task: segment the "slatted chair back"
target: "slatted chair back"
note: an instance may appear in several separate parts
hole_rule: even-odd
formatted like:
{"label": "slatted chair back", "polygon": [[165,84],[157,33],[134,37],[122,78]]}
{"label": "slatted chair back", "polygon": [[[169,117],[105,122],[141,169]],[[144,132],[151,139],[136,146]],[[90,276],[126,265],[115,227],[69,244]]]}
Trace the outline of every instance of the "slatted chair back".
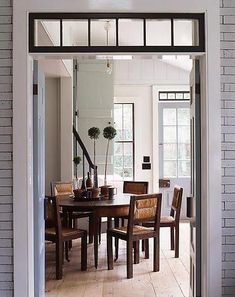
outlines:
{"label": "slatted chair back", "polygon": [[54,227],[55,229],[57,239],[62,237],[62,227],[60,213],[60,208],[58,204],[58,200],[56,196],[46,196],[46,203],[47,213],[46,224],[46,228],[49,228]]}
{"label": "slatted chair back", "polygon": [[176,186],[174,187],[172,203],[171,207],[170,216],[174,217],[175,221],[178,222],[180,218],[181,206],[182,202],[183,188],[179,187],[180,186]]}
{"label": "slatted chair back", "polygon": [[123,184],[123,193],[128,193],[138,195],[143,194],[147,194],[148,192],[148,182],[144,181],[124,181]]}
{"label": "slatted chair back", "polygon": [[146,221],[154,221],[154,230],[159,232],[160,224],[161,202],[162,198],[162,194],[158,193],[160,194],[147,194],[143,195],[131,196],[130,204],[128,221],[127,232],[131,237],[133,233],[133,229],[134,225],[142,223]]}
{"label": "slatted chair back", "polygon": [[73,194],[73,186],[72,182],[52,182],[51,185],[51,195],[54,196],[68,195]]}

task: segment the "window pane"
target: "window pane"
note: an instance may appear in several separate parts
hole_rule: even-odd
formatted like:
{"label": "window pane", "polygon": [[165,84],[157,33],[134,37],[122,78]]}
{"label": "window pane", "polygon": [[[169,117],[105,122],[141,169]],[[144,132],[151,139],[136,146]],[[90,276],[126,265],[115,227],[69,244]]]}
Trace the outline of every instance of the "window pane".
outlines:
{"label": "window pane", "polygon": [[184,93],[184,99],[189,100],[190,100],[190,93]]}
{"label": "window pane", "polygon": [[118,180],[123,179],[123,168],[121,167],[114,167],[115,179]]}
{"label": "window pane", "polygon": [[164,160],[176,160],[177,158],[177,144],[164,144],[163,146]]}
{"label": "window pane", "polygon": [[190,158],[190,144],[179,144],[178,147],[178,159],[181,160],[189,160]]}
{"label": "window pane", "polygon": [[118,23],[119,25],[119,46],[143,46],[143,20],[141,19],[119,19]]}
{"label": "window pane", "polygon": [[123,113],[124,131],[123,140],[132,141],[133,139],[133,123],[132,118],[133,120],[132,109],[132,104],[124,104],[123,107]]}
{"label": "window pane", "polygon": [[35,46],[60,46],[60,21],[56,20],[35,20]]}
{"label": "window pane", "polygon": [[198,21],[196,20],[174,20],[174,45],[177,46],[198,46],[199,42],[198,37]]}
{"label": "window pane", "polygon": [[97,19],[99,20],[91,20],[91,45],[94,46],[115,46],[116,44],[116,22],[117,21],[113,20]]}
{"label": "window pane", "polygon": [[115,155],[114,158],[114,167],[123,167],[123,156],[121,155]]}
{"label": "window pane", "polygon": [[115,141],[114,146],[114,155],[122,155],[123,153],[123,147],[122,143],[116,143]]}
{"label": "window pane", "polygon": [[175,93],[168,93],[168,99],[171,100],[175,100]]}
{"label": "window pane", "polygon": [[88,20],[63,20],[63,45],[66,46],[88,46]]}
{"label": "window pane", "polygon": [[163,111],[163,125],[176,125],[176,109],[172,108],[164,108]]}
{"label": "window pane", "polygon": [[189,177],[190,175],[190,161],[179,161],[178,164],[178,176],[181,177]]}
{"label": "window pane", "polygon": [[125,178],[129,178],[133,177],[133,168],[124,168],[123,173],[123,177]]}
{"label": "window pane", "polygon": [[176,177],[177,175],[177,161],[164,161],[164,177]]}
{"label": "window pane", "polygon": [[115,140],[118,141],[122,139],[122,104],[114,104],[114,117],[115,127],[117,131],[117,136],[116,134]]}
{"label": "window pane", "polygon": [[149,46],[170,46],[171,44],[171,21],[169,20],[157,20],[151,19],[153,20],[148,19],[150,20],[146,20],[146,45]]}
{"label": "window pane", "polygon": [[167,93],[159,93],[159,99],[162,100],[166,100],[167,98]]}
{"label": "window pane", "polygon": [[188,126],[178,126],[178,143],[190,143],[190,127]]}
{"label": "window pane", "polygon": [[188,108],[178,108],[177,112],[178,114],[178,125],[190,125],[190,109]]}
{"label": "window pane", "polygon": [[179,100],[183,100],[184,98],[183,97],[183,93],[176,93],[176,99]]}
{"label": "window pane", "polygon": [[164,129],[163,135],[164,143],[176,143],[176,127],[166,127],[162,128]]}

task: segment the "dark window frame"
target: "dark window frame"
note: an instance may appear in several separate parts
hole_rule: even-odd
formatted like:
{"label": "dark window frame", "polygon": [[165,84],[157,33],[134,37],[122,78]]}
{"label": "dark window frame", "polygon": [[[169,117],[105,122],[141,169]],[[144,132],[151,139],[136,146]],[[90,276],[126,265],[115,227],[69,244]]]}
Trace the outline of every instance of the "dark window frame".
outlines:
{"label": "dark window frame", "polygon": [[[159,102],[167,102],[174,101],[172,102],[179,101],[183,101],[181,102],[190,101],[191,95],[189,99],[176,99],[176,94],[189,94],[190,96],[190,91],[159,91],[159,93],[157,94],[159,94],[158,98]],[[161,97],[161,94],[175,94],[175,99],[163,99],[159,98]]]}
{"label": "dark window frame", "polygon": [[[204,13],[29,13],[29,53],[88,53],[86,52],[94,53],[105,52],[109,53],[122,52],[175,52],[205,52],[205,17]],[[116,19],[116,46],[90,46],[90,37],[91,33],[90,22],[93,19]],[[118,19],[143,19],[143,46],[118,46]],[[167,19],[171,20],[171,46],[146,46],[146,19]],[[88,20],[88,46],[63,46],[63,31],[62,20],[75,20],[77,19],[84,19]],[[60,46],[35,46],[35,20],[60,20]],[[188,20],[198,20],[199,46],[174,46],[174,19]]]}
{"label": "dark window frame", "polygon": [[[132,107],[132,128],[133,136],[132,141],[126,140],[114,140],[115,143],[121,143],[119,144],[126,143],[132,143],[133,160],[133,180],[135,180],[135,120],[134,107],[134,103],[130,102],[131,103],[125,102],[117,102],[119,103],[114,103],[115,106],[117,104],[122,105],[131,105]],[[122,180],[125,180],[124,176]],[[123,116],[122,117],[123,119]]]}

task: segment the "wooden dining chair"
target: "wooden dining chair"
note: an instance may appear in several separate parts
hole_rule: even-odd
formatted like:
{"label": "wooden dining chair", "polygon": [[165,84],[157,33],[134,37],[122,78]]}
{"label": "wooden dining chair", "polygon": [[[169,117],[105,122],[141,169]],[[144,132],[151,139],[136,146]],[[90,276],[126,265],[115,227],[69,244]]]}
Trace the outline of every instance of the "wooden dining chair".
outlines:
{"label": "wooden dining chair", "polygon": [[[77,224],[77,219],[84,218],[89,218],[89,232],[88,230],[89,236],[89,243],[92,243],[93,241],[93,226],[92,224],[93,214],[94,213],[85,211],[83,212],[77,211],[70,214],[69,215],[69,223],[70,227],[75,226],[76,228]],[[51,195],[54,196],[72,195],[73,195],[73,186],[72,182],[60,182],[56,181],[58,182],[51,182]],[[73,225],[72,223],[73,221]]]}
{"label": "wooden dining chair", "polygon": [[[117,238],[123,240],[127,242],[127,249],[126,253],[127,257],[127,278],[133,278],[133,246],[134,248],[134,259],[136,263],[139,252],[139,240],[152,238],[154,239],[153,256],[153,271],[159,271],[160,252],[159,241],[160,218],[162,194],[148,194],[144,195],[131,196],[130,203],[129,213],[128,218],[128,222],[127,226],[115,228],[107,230],[107,252],[108,268],[109,270],[113,269],[113,256],[112,237]],[[147,228],[140,225],[142,223],[150,220],[154,220],[154,228]]]}
{"label": "wooden dining chair", "polygon": [[[170,234],[171,250],[175,250],[175,258],[179,258],[179,225],[181,209],[182,202],[183,188],[178,186],[175,186],[174,188],[172,202],[171,206],[170,215],[161,217],[160,226],[161,227],[170,227]],[[146,227],[154,227],[154,222],[145,222],[143,225]],[[145,252],[148,254],[148,251]],[[146,249],[148,250],[148,246]]]}
{"label": "wooden dining chair", "polygon": [[61,219],[58,202],[58,198],[54,196],[46,196],[47,213],[45,233],[45,240],[51,241],[56,244],[56,279],[62,279],[62,268],[64,253],[64,245],[65,249],[66,257],[68,257],[68,242],[69,242],[75,239],[81,238],[81,270],[87,270],[87,232],[88,231],[74,228],[62,227]]}
{"label": "wooden dining chair", "polygon": [[[142,194],[147,194],[148,192],[148,182],[144,181],[124,181],[123,184],[123,193],[127,193],[139,195]],[[117,237],[115,240],[115,262],[118,258],[119,242]],[[127,221],[128,217],[122,217],[121,220],[121,225],[124,226],[125,224],[125,218]],[[116,228],[117,227],[119,226],[119,218],[115,218],[114,223]]]}

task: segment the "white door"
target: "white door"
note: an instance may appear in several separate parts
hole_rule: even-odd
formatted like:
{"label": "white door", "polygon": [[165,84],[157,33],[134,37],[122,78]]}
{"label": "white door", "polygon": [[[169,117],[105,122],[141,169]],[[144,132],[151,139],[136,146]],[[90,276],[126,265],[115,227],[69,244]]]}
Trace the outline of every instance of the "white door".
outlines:
{"label": "white door", "polygon": [[[186,198],[190,192],[190,104],[189,100],[185,100],[185,102],[177,101],[174,98],[174,101],[167,100],[167,102],[163,101],[159,101],[159,179],[170,179],[170,187],[160,187],[160,191],[163,193],[162,210],[162,215],[169,215],[172,199],[174,186],[178,185],[184,188],[182,204],[181,218],[186,218]],[[181,94],[189,96],[188,92],[181,93],[176,91],[176,94]]]}
{"label": "white door", "polygon": [[45,96],[44,91],[45,81],[43,73],[39,69],[37,61],[34,61],[33,84],[33,132],[33,169],[34,177],[33,181],[34,195],[33,197],[34,201],[34,267],[34,287],[35,297],[43,297],[45,290],[45,256],[44,239],[45,235],[44,212],[44,199],[45,195],[44,191],[45,187],[45,131],[44,127],[45,119]]}
{"label": "white door", "polygon": [[190,218],[191,216],[190,223],[190,297],[201,297],[201,281],[200,276],[201,262],[201,233],[200,228],[201,214],[201,119],[200,115],[201,113],[200,102],[201,98],[200,93],[200,69],[199,60],[194,60],[193,67],[190,77],[191,100],[190,104],[191,110],[191,117],[190,121],[191,131],[191,179]]}

